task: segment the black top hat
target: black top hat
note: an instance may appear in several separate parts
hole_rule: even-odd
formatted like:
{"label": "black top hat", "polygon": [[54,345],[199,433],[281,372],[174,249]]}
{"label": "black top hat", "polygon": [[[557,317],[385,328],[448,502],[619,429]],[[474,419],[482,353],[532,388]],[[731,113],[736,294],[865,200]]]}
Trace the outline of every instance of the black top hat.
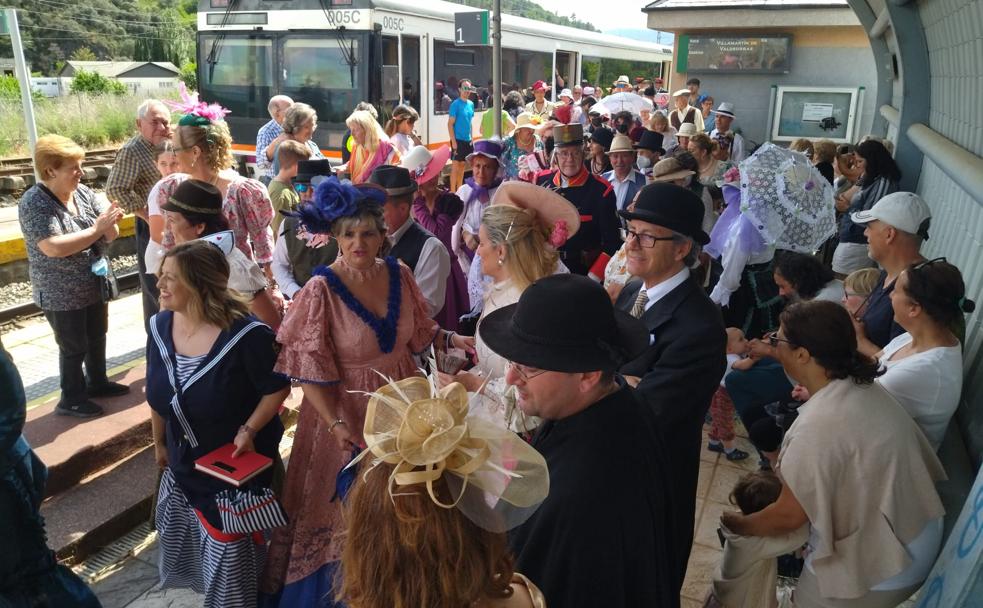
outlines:
{"label": "black top hat", "polygon": [[398,196],[412,193],[418,189],[418,184],[411,176],[409,170],[398,166],[390,165],[380,165],[373,170],[368,180],[369,183],[377,185],[385,189],[388,196]]}
{"label": "black top hat", "polygon": [[223,198],[219,189],[210,183],[193,179],[187,179],[180,184],[166,202],[159,207],[163,210],[185,214],[217,215],[222,213]]}
{"label": "black top hat", "polygon": [[642,133],[640,140],[633,146],[637,149],[643,149],[652,151],[661,154],[665,154],[665,151],[663,147],[664,136],[660,133],[646,129]]}
{"label": "black top hat", "polygon": [[615,308],[603,287],[585,276],[561,273],[544,278],[530,285],[521,295],[517,304],[506,306],[487,315],[478,326],[481,338],[491,350],[508,360],[545,370],[571,373],[595,371],[613,371],[637,356],[649,346],[649,335],[644,324],[627,313]]}
{"label": "black top hat", "polygon": [[583,126],[578,123],[573,124],[563,124],[554,126],[553,130],[554,144],[555,147],[562,147],[578,145],[582,145],[584,140]]}
{"label": "black top hat", "polygon": [[602,127],[597,127],[591,133],[591,142],[600,144],[606,151],[609,150],[614,138],[614,132],[608,128]]}
{"label": "black top hat", "polygon": [[297,175],[292,179],[293,183],[300,183],[302,184],[311,183],[313,178],[320,176],[326,177],[332,175],[332,169],[329,160],[325,159],[316,159],[314,160],[302,160],[298,161],[298,168]]}
{"label": "black top hat", "polygon": [[658,225],[692,238],[701,246],[709,242],[709,237],[703,230],[704,205],[700,197],[688,189],[669,183],[656,182],[642,188],[636,199],[633,211],[621,210],[618,214],[627,220],[638,220]]}

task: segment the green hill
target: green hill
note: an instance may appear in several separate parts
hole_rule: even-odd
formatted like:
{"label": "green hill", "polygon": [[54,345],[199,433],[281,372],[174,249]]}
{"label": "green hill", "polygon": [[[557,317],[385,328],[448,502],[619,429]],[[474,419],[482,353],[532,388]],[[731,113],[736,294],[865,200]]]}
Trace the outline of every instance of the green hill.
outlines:
{"label": "green hill", "polygon": [[[600,32],[591,23],[579,20],[575,16],[569,17],[561,16],[548,11],[538,4],[529,0],[502,0],[501,4],[502,12],[511,15],[591,31]],[[447,0],[447,1],[489,11],[493,9],[493,0]]]}

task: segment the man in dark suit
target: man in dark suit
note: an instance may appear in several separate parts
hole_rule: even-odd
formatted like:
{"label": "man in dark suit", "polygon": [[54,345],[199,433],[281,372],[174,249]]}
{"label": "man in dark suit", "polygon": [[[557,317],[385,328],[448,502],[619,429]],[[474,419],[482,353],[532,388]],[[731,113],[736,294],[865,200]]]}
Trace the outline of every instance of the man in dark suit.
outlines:
{"label": "man in dark suit", "polygon": [[616,307],[640,319],[649,331],[650,346],[643,354],[623,366],[620,371],[636,388],[638,398],[654,409],[660,429],[667,442],[666,451],[671,464],[674,521],[677,574],[677,586],[682,586],[692,542],[703,422],[713,394],[724,373],[726,336],[720,312],[689,272],[702,246],[710,240],[702,229],[703,203],[691,190],[668,183],[652,183],[641,190],[633,208],[619,213],[627,222],[626,242],[627,270],[635,278],[626,285],[617,300]]}

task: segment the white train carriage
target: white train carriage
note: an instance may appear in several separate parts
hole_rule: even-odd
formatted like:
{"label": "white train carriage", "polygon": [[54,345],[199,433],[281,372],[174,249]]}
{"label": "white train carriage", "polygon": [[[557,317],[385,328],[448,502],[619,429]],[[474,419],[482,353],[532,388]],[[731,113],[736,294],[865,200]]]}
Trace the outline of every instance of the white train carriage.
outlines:
{"label": "white train carriage", "polygon": [[[425,143],[435,148],[449,139],[443,98],[434,85],[440,81],[451,94],[458,79],[469,78],[478,88],[490,85],[492,47],[455,46],[454,13],[477,10],[466,6],[433,0],[199,0],[198,27],[198,57],[199,89],[203,99],[220,102],[233,111],[228,118],[239,156],[253,155],[256,131],[269,119],[266,106],[271,95],[284,94],[315,107],[320,124],[314,139],[330,159],[340,158],[346,118],[359,101],[371,101],[380,111],[382,123],[398,103],[409,103],[421,113],[417,131]],[[506,15],[502,17],[502,71],[504,84],[525,87],[537,80],[553,81],[552,74],[558,73],[569,86],[583,79],[607,84],[622,73],[652,77],[669,74],[672,48]]]}

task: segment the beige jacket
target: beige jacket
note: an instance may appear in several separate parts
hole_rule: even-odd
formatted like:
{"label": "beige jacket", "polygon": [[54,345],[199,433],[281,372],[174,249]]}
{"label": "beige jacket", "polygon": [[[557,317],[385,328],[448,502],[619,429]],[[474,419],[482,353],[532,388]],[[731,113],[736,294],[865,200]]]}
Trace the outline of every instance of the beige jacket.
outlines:
{"label": "beige jacket", "polygon": [[798,417],[785,436],[779,458],[780,474],[804,509],[819,540],[813,549],[812,563],[823,598],[852,599],[865,595],[870,589],[904,570],[912,562],[904,546],[916,538],[928,522],[945,514],[934,484],[947,476],[927,439],[904,409],[879,384],[859,385],[848,379],[832,381],[800,407]]}
{"label": "beige jacket", "polygon": [[801,548],[808,541],[809,526],[803,526],[794,532],[778,537],[758,537],[737,535],[721,525],[721,531],[726,540],[723,556],[712,581],[713,594],[721,606],[728,608],[777,608],[777,557]]}

